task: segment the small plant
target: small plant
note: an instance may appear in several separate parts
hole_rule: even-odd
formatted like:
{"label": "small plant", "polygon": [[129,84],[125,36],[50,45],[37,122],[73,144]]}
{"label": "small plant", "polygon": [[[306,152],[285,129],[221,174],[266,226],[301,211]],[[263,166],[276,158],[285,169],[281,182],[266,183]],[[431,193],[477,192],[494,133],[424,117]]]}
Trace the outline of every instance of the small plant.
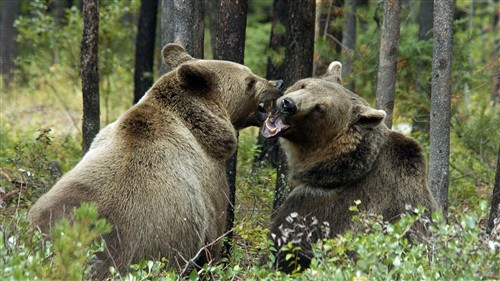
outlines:
{"label": "small plant", "polygon": [[303,277],[318,280],[438,280],[446,279],[453,280],[461,280],[496,279],[500,278],[500,262],[498,258],[500,251],[500,242],[499,238],[489,239],[486,235],[482,221],[486,214],[486,203],[482,202],[481,208],[482,212],[480,216],[473,214],[463,214],[453,219],[453,223],[447,223],[439,213],[434,214],[433,219],[434,223],[429,225],[429,234],[425,237],[417,236],[424,239],[409,239],[414,233],[410,227],[421,219],[423,209],[417,209],[414,214],[406,215],[393,224],[386,223],[379,217],[360,213],[356,219],[361,222],[363,227],[356,232],[348,232],[343,235],[317,243],[314,251],[316,258],[312,260],[311,268],[303,273]]}
{"label": "small plant", "polygon": [[56,161],[50,161],[50,155],[52,148],[52,137],[50,134],[50,129],[38,129],[36,140],[25,142],[17,142],[9,153],[5,160],[5,165],[0,169],[1,173],[0,182],[1,187],[0,194],[0,205],[5,208],[1,211],[4,216],[14,215],[25,205],[30,206],[32,201],[39,197],[43,193],[49,189],[61,177],[61,169]]}
{"label": "small plant", "polygon": [[72,211],[73,224],[66,219],[62,219],[56,223],[52,231],[51,240],[44,241],[48,238],[38,231],[30,232],[19,231],[19,229],[28,229],[29,225],[25,212],[20,213],[14,225],[2,224],[2,230],[0,234],[0,255],[1,259],[0,268],[0,280],[31,280],[35,279],[48,280],[82,280],[90,269],[88,265],[98,251],[104,251],[104,242],[98,237],[111,231],[111,226],[103,219],[98,219],[98,214],[95,205],[84,203],[81,207]]}

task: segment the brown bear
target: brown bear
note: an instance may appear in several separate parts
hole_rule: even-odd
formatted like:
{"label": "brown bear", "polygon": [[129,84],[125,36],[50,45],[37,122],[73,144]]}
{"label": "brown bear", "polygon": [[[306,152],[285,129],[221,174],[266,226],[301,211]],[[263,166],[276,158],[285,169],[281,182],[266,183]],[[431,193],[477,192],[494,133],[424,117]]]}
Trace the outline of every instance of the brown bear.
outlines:
{"label": "brown bear", "polygon": [[[391,130],[382,122],[386,115],[384,111],[371,108],[367,102],[339,84],[341,64],[333,61],[325,77],[304,79],[294,83],[277,102],[277,113],[267,119],[261,130],[262,135],[267,138],[280,137],[281,146],[286,155],[289,170],[288,179],[292,191],[272,218],[271,235],[277,250],[277,267],[288,273],[298,268],[298,264],[303,269],[309,265],[311,256],[311,243],[323,238],[333,237],[349,230],[356,230],[349,207],[355,205],[355,200],[360,200],[359,211],[382,215],[385,221],[392,221],[407,211],[408,206],[416,207],[420,205],[426,208],[428,214],[438,209],[436,202],[426,184],[426,168],[421,146],[413,139]],[[295,265],[286,261],[283,246],[289,242],[300,247]],[[298,223],[310,223],[309,233],[297,235],[297,218],[304,219]]]}
{"label": "brown bear", "polygon": [[226,61],[193,59],[180,45],[169,44],[162,51],[163,59],[173,70],[164,75],[151,87],[143,98],[114,122],[101,130],[83,159],[32,206],[28,216],[32,224],[45,232],[49,232],[53,224],[83,202],[94,202],[101,217],[106,218],[113,226],[112,232],[104,237],[107,249],[99,255],[93,266],[92,273],[94,278],[103,279],[108,275],[110,265],[114,266],[122,273],[127,271],[129,265],[143,259],[167,259],[167,269],[181,269],[195,259],[198,253],[204,253],[202,261],[218,260],[221,247],[217,240],[225,231],[228,190],[224,163],[235,150],[237,145],[236,130],[255,123],[258,104],[262,99],[271,98],[276,99],[280,93],[276,88],[282,86],[282,81],[268,81],[256,75],[246,66]]}

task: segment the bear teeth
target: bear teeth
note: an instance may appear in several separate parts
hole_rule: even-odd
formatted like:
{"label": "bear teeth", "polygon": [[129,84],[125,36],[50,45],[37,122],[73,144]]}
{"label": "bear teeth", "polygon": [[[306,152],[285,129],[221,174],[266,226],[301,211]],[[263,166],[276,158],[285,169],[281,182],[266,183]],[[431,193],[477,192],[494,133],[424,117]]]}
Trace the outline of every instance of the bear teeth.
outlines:
{"label": "bear teeth", "polygon": [[268,130],[272,133],[275,133],[277,129],[273,124],[271,124],[269,115],[265,121],[265,125]]}

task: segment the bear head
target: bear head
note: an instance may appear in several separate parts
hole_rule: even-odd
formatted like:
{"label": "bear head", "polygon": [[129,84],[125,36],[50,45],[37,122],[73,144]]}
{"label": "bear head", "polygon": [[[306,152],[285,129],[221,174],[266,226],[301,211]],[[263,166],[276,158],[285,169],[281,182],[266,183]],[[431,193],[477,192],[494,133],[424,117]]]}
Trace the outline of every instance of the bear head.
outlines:
{"label": "bear head", "polygon": [[251,69],[243,65],[229,61],[217,60],[206,60],[196,59],[190,56],[182,46],[175,44],[168,44],[163,48],[162,53],[164,62],[174,71],[180,87],[196,96],[209,97],[214,98],[221,102],[221,106],[226,111],[234,127],[238,130],[250,126],[260,126],[262,119],[261,117],[263,109],[259,108],[259,104],[263,103],[269,100],[274,100],[282,95],[283,80],[269,81],[252,73]]}
{"label": "bear head", "polygon": [[384,111],[371,108],[362,98],[351,92],[339,84],[341,80],[340,75],[341,64],[337,62],[331,63],[325,76],[318,78],[309,78],[300,80],[286,90],[285,94],[276,101],[276,109],[274,113],[268,112],[268,116],[261,129],[262,135],[267,138],[281,137],[286,140],[295,143],[300,143],[302,147],[307,147],[311,149],[321,149],[333,143],[337,145],[344,143],[349,144],[354,144],[352,138],[357,138],[360,134],[354,133],[375,127],[381,124],[386,115]]}

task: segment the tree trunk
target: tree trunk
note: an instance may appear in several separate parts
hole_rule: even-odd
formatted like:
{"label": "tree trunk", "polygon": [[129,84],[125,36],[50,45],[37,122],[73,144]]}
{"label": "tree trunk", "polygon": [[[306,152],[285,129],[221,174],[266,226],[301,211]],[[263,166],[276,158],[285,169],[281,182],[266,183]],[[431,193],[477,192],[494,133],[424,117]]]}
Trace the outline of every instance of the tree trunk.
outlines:
{"label": "tree trunk", "polygon": [[[425,0],[421,0],[418,16],[419,29],[418,38],[419,41],[426,41],[432,39],[433,33],[432,34],[434,11],[434,7],[433,2]],[[415,93],[421,100],[430,100],[430,90],[429,78],[426,74],[426,65],[424,65],[420,62],[417,62],[416,68],[416,72],[423,75],[417,75],[415,83]],[[429,110],[425,107],[418,107],[414,119],[413,117],[412,127],[414,131],[427,132],[429,131]]]}
{"label": "tree trunk", "polygon": [[243,64],[244,60],[244,53],[246,29],[246,24],[248,5],[247,0],[219,0],[218,5],[218,12],[217,17],[218,19],[216,31],[216,37],[214,53],[214,59],[231,61]]}
{"label": "tree trunk", "polygon": [[[288,10],[288,1],[282,0],[274,0],[272,16],[272,26],[269,45],[271,55],[267,58],[267,68],[266,79],[273,80],[283,79],[284,75],[284,67],[283,62],[275,58],[284,56],[282,49],[285,47],[286,33],[283,28],[286,26],[286,22]],[[273,167],[277,167],[277,163],[279,155],[279,142],[278,138],[270,139],[265,139],[259,134],[258,140],[257,144],[261,146],[261,151],[254,161],[257,162],[268,161]]]}
{"label": "tree trunk", "polygon": [[[203,58],[204,34],[204,9],[203,0],[161,0],[161,10],[162,14],[161,19],[161,43],[162,47],[169,43],[176,43],[182,45],[190,55],[196,58]],[[161,59],[160,74],[163,74],[171,70],[166,66]]]}
{"label": "tree trunk", "polygon": [[[496,36],[494,41],[493,56],[493,64],[492,83],[493,81],[492,88],[492,92],[491,99],[493,102],[495,104],[500,102],[500,66],[498,62],[499,58],[498,54],[500,49],[500,41],[499,36]],[[499,30],[498,28],[499,24],[500,12],[500,6],[498,5],[499,1],[496,0],[494,1],[496,9],[494,10],[493,23],[493,34],[498,34]]]}
{"label": "tree trunk", "polygon": [[431,104],[430,125],[430,146],[429,169],[429,186],[433,195],[442,209],[445,217],[447,213],[449,174],[450,134],[451,102],[451,75],[452,53],[453,27],[454,0],[434,0],[434,11],[435,15],[434,20],[433,48]]}
{"label": "tree trunk", "polygon": [[[357,4],[357,0],[345,0],[345,10],[346,12],[342,38],[342,51],[343,55],[342,66],[342,77],[349,76],[352,72],[352,67],[355,48],[356,38],[356,20]],[[349,89],[353,90],[353,84],[348,86]]]}
{"label": "tree trunk", "polygon": [[95,135],[99,132],[100,126],[99,89],[98,56],[98,38],[99,16],[99,4],[98,0],[85,0],[83,6],[83,33],[81,47],[81,65],[82,87],[83,100],[82,143],[82,155],[85,155],[88,150]]}
{"label": "tree trunk", "polygon": [[389,129],[392,127],[392,123],[396,81],[396,76],[398,52],[400,35],[401,0],[385,0],[384,5],[383,20],[381,32],[381,36],[379,54],[379,62],[377,78],[376,99],[376,107],[385,111],[386,113],[385,123]]}
{"label": "tree trunk", "polygon": [[20,5],[20,1],[9,1],[7,0],[2,3],[1,7],[0,20],[0,67],[0,74],[3,75],[3,79],[7,87],[12,78],[14,67],[15,66],[14,62],[17,52],[17,45],[15,40],[17,35],[17,30],[14,26],[14,22],[17,17],[19,13]]}
{"label": "tree trunk", "polygon": [[[285,87],[289,86],[300,79],[312,76],[314,50],[315,6],[315,0],[306,0],[302,1],[293,1],[289,2],[286,30],[286,47],[284,64],[284,79]],[[287,171],[285,155],[281,152],[278,162],[276,187],[273,208],[275,210],[282,204],[287,195],[286,176]]]}
{"label": "tree trunk", "polygon": [[[226,60],[242,64],[244,63],[244,53],[248,4],[247,0],[218,0],[218,7],[216,35],[214,53],[214,59],[221,60]],[[237,152],[226,161],[226,170],[229,187],[229,198],[230,200],[227,213],[227,231],[233,230],[234,222],[235,191],[236,189],[236,174]],[[231,248],[232,232],[230,232],[224,246],[224,255],[228,257],[230,254]]]}
{"label": "tree trunk", "polygon": [[[496,225],[500,225],[500,222],[495,222],[495,220],[500,220],[500,145],[498,154],[496,172],[495,181],[492,195],[491,204],[491,209],[488,224],[487,230],[489,234],[492,230],[493,230]],[[500,229],[497,230],[500,231]]]}
{"label": "tree trunk", "polygon": [[138,102],[153,83],[153,69],[154,61],[155,41],[157,14],[158,0],[141,0],[140,12],[138,26],[138,31],[136,39],[135,69],[134,76],[134,103]]}

